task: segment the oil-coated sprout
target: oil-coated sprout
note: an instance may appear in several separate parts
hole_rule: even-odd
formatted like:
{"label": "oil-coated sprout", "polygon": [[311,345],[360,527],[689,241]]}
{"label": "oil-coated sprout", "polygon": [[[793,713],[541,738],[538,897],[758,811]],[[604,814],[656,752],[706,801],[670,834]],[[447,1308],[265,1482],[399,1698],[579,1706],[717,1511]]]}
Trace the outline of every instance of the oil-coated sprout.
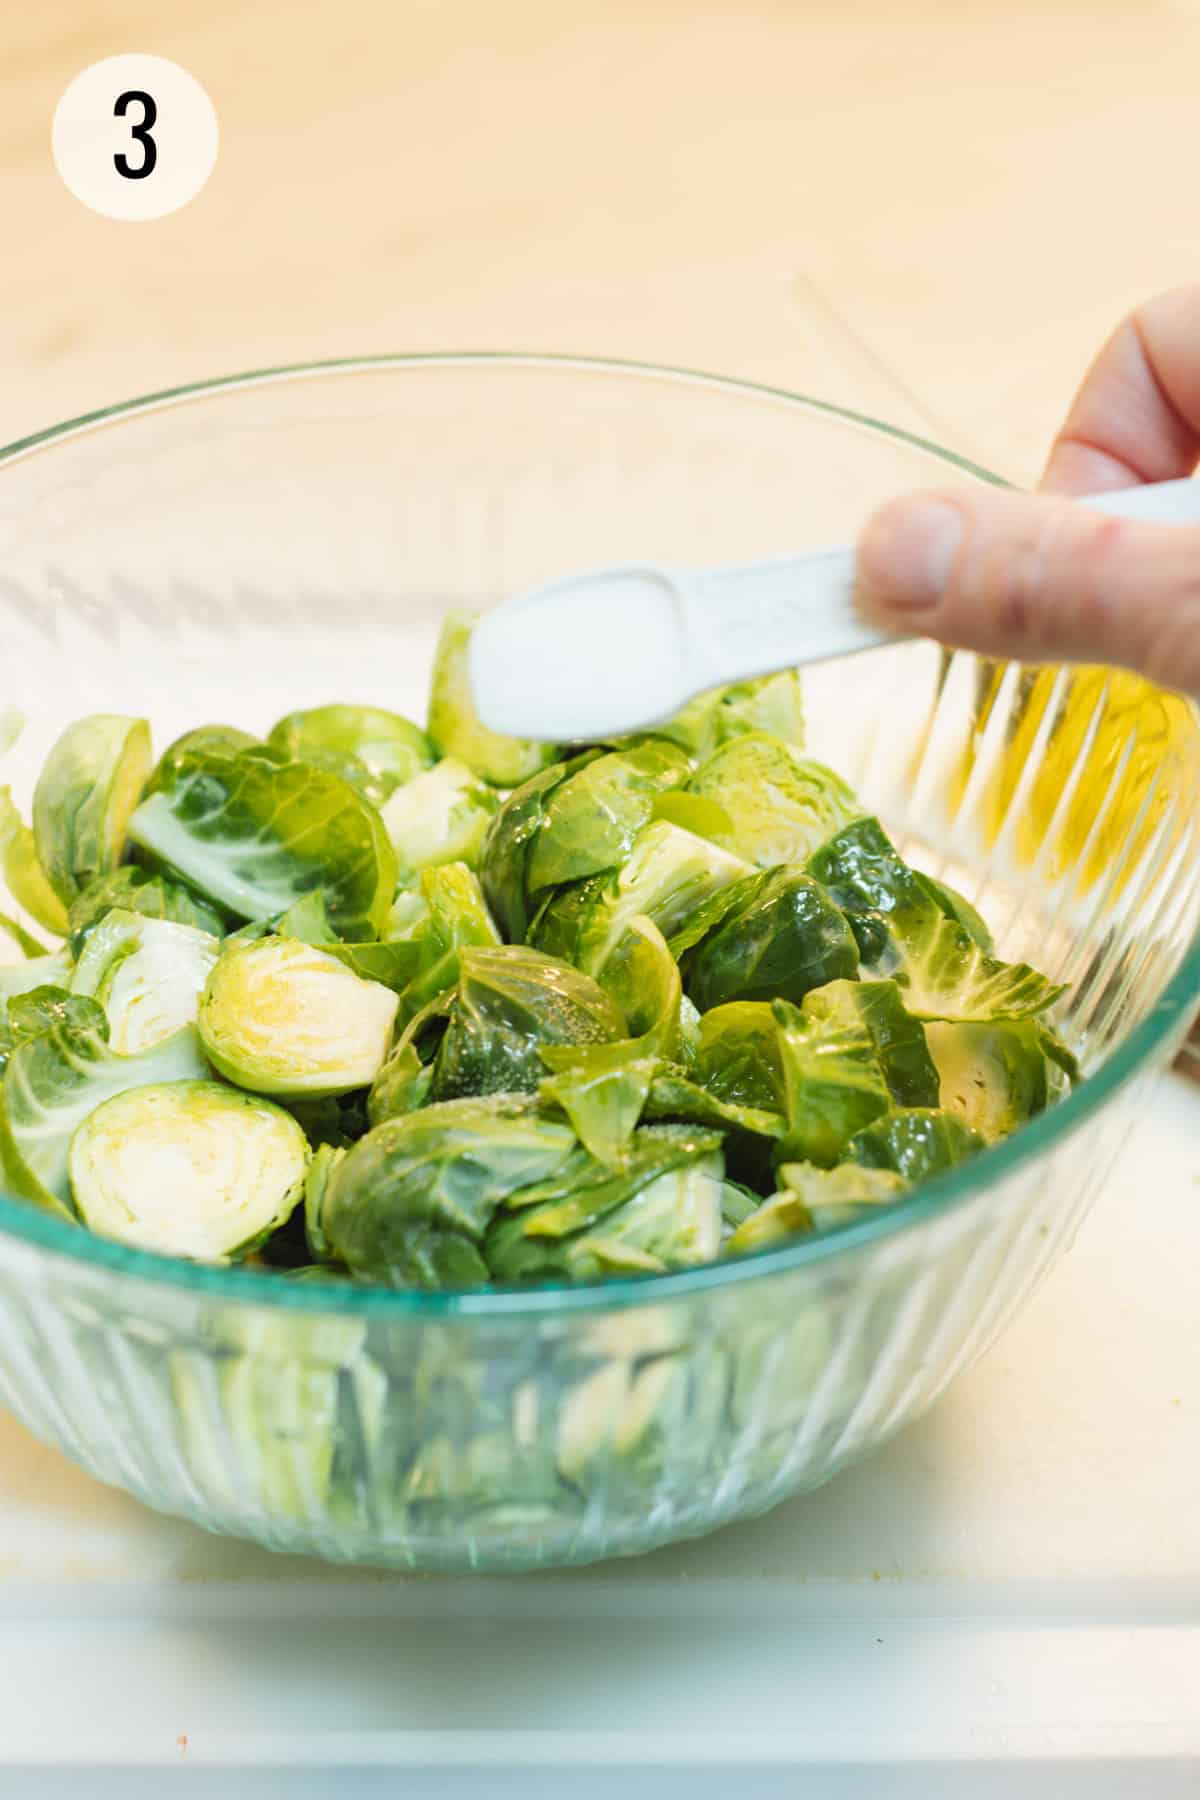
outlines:
{"label": "oil-coated sprout", "polygon": [[91,931],[71,977],[71,992],[95,998],[108,1017],[110,1046],[120,1054],[138,1054],[197,1020],[201,994],[221,950],[219,939],[196,928],[113,908]]}
{"label": "oil-coated sprout", "polygon": [[499,801],[495,792],[484,784],[462,760],[448,757],[391,794],[381,809],[381,817],[395,855],[401,877],[427,867],[458,862],[474,867]]}

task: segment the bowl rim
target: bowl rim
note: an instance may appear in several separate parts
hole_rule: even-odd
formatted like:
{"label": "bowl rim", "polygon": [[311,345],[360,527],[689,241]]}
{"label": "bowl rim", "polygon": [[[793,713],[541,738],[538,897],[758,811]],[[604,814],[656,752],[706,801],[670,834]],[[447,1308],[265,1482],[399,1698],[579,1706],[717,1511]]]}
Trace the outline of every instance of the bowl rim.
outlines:
{"label": "bowl rim", "polygon": [[[688,1269],[572,1284],[440,1291],[376,1288],[342,1282],[296,1283],[280,1272],[198,1263],[136,1249],[99,1236],[0,1191],[0,1234],[89,1267],[223,1301],[296,1311],[399,1319],[502,1318],[603,1312],[676,1300],[825,1264],[911,1231],[986,1195],[1084,1129],[1118,1091],[1151,1070],[1181,1038],[1200,999],[1200,927],[1151,1013],[1071,1095],[971,1162],[930,1180],[895,1205],[818,1237]],[[382,370],[509,368],[631,376],[701,387],[822,415],[912,448],[991,485],[1010,486],[1002,477],[928,438],[856,410],[769,384],[652,362],[571,354],[488,350],[373,354],[286,364],[174,386],[82,414],[0,446],[0,470],[72,438],[159,411],[244,388]]]}

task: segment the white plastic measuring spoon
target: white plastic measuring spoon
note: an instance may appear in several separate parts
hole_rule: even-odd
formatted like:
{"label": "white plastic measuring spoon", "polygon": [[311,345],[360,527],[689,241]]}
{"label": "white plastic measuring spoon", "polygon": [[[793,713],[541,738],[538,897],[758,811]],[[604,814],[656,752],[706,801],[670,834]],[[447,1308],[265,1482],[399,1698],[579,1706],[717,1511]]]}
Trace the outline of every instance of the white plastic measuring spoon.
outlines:
{"label": "white plastic measuring spoon", "polygon": [[[854,551],[844,548],[704,571],[637,564],[617,565],[565,578],[512,598],[484,616],[472,635],[468,666],[477,710],[485,726],[510,736],[577,741],[628,732],[668,717],[694,695],[711,687],[898,641],[860,619],[854,608]],[[1200,479],[1182,479],[1087,497],[1076,502],[1117,517],[1173,524],[1200,523]]]}

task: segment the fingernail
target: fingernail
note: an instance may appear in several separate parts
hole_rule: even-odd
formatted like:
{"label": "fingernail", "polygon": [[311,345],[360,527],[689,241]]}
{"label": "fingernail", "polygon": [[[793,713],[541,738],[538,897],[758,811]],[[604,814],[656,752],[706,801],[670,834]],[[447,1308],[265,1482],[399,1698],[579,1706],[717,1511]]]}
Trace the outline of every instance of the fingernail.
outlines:
{"label": "fingernail", "polygon": [[923,497],[892,502],[872,518],[860,540],[857,553],[857,577],[868,604],[910,611],[931,606],[941,597],[964,531],[961,510],[947,501]]}

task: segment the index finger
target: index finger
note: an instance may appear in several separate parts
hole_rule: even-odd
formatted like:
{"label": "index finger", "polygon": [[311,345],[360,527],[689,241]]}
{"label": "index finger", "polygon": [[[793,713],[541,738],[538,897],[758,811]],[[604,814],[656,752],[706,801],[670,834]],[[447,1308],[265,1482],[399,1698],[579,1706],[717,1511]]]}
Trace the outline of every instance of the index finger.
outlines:
{"label": "index finger", "polygon": [[1159,294],[1136,309],[1112,334],[1087,373],[1054,444],[1040,485],[1043,490],[1072,494],[1094,492],[1189,475],[1200,460],[1200,284]]}

